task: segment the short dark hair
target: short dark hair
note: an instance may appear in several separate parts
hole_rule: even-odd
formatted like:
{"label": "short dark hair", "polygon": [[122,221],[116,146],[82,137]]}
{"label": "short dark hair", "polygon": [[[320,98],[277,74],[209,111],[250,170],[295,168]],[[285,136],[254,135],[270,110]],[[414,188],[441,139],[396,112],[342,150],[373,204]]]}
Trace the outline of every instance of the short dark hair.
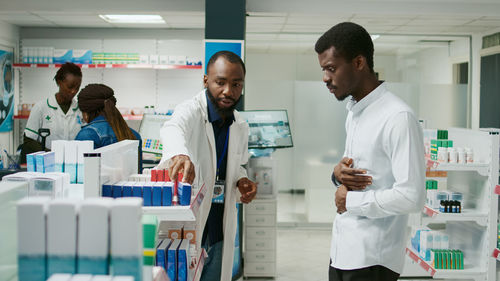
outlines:
{"label": "short dark hair", "polygon": [[75,64],[70,62],[67,62],[61,66],[54,77],[55,82],[60,82],[64,80],[66,77],[66,75],[71,74],[78,77],[82,77],[82,73],[80,67]]}
{"label": "short dark hair", "polygon": [[246,70],[245,65],[241,58],[236,54],[230,51],[218,51],[210,58],[207,64],[206,69],[207,73],[210,66],[215,63],[216,60],[220,57],[222,57],[228,61],[232,63],[237,63],[241,65],[243,69],[244,74],[246,74]]}
{"label": "short dark hair", "polygon": [[359,55],[364,56],[371,71],[373,72],[373,57],[374,49],[373,42],[368,32],[361,26],[355,23],[349,22],[343,22],[334,26],[324,33],[317,41],[315,45],[315,50],[318,54],[322,53],[331,47],[335,47],[336,52],[345,59],[350,61]]}

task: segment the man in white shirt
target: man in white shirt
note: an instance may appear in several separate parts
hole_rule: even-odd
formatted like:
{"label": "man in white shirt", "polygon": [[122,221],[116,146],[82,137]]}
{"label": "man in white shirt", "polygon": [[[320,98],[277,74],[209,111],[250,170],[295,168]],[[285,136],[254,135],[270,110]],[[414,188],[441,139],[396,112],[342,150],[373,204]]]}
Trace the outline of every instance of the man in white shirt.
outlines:
{"label": "man in white shirt", "polygon": [[354,23],[346,22],[336,25],[322,35],[316,43],[315,50],[318,54],[319,63],[323,71],[323,80],[330,91],[340,101],[350,96],[347,108],[346,130],[347,134],[344,157],[334,169],[332,179],[338,187],[334,198],[338,213],[333,224],[329,272],[329,281],[397,280],[404,264],[404,251],[407,240],[406,234],[408,214],[420,211],[423,206],[425,198],[425,170],[424,151],[422,131],[417,119],[409,106],[396,96],[387,90],[385,83],[378,81],[373,69],[373,43],[370,36],[364,28]]}

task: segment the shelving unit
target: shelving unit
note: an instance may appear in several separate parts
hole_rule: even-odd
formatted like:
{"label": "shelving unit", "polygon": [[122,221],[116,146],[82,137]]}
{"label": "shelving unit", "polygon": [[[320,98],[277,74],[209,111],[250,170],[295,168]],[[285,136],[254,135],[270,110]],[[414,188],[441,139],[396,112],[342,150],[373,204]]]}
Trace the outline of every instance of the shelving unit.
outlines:
{"label": "shelving unit", "polygon": [[429,273],[429,277],[430,276],[436,279],[471,279],[480,280],[482,279],[475,279],[480,276],[485,276],[486,272],[481,270],[481,268],[477,267],[472,267],[465,265],[465,268],[462,270],[446,270],[436,269],[426,261],[422,260],[411,248],[406,248],[406,253],[411,259],[422,267],[425,271]]}
{"label": "shelving unit", "polygon": [[426,222],[433,223],[444,223],[450,221],[464,221],[462,222],[468,221],[475,222],[480,225],[485,226],[488,222],[488,214],[479,212],[474,210],[469,210],[465,209],[460,213],[443,213],[437,210],[433,209],[428,206],[424,206],[423,213],[429,217],[427,218],[423,218]]}
{"label": "shelving unit", "polygon": [[448,138],[454,141],[454,147],[471,147],[474,152],[474,163],[460,164],[441,163],[436,161],[427,160],[427,168],[432,171],[447,171],[447,189],[452,191],[461,192],[464,197],[462,205],[462,213],[442,213],[427,206],[423,209],[419,226],[427,226],[432,229],[443,229],[449,236],[450,249],[461,249],[464,253],[464,270],[436,270],[428,263],[424,261],[410,248],[406,248],[407,255],[428,273],[429,277],[444,279],[472,279],[478,281],[491,281],[496,280],[496,261],[500,251],[496,249],[497,241],[498,194],[500,194],[500,188],[498,184],[499,168],[499,136],[488,132],[454,128],[448,130]]}
{"label": "shelving unit", "polygon": [[245,205],[245,251],[244,255],[245,259],[244,274],[245,277],[276,277],[276,234],[277,206],[277,202],[274,197],[273,199],[254,199],[251,204]]}
{"label": "shelving unit", "polygon": [[[180,65],[158,64],[76,64],[84,69],[155,69],[159,70],[164,69],[202,69],[202,65]],[[62,64],[13,64],[14,68],[58,68],[62,66]]]}
{"label": "shelving unit", "polygon": [[201,273],[204,265],[205,259],[207,255],[204,249],[200,247],[201,243],[201,226],[198,222],[200,215],[200,211],[201,205],[206,194],[206,186],[203,184],[199,189],[197,194],[192,202],[190,206],[175,206],[153,207],[143,207],[143,214],[154,215],[156,216],[159,222],[159,236],[166,232],[163,228],[167,222],[196,222],[196,233],[198,233],[197,238],[197,249],[200,249],[200,254],[197,260],[197,265],[195,269],[190,270],[189,276],[192,276],[192,281],[199,281],[201,277]]}

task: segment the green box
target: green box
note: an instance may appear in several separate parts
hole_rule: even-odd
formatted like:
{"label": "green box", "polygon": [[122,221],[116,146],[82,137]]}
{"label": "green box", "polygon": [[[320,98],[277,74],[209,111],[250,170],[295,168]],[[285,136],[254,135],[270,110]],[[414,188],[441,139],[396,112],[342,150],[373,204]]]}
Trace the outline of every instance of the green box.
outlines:
{"label": "green box", "polygon": [[155,243],[158,226],[158,221],[156,216],[152,215],[143,215],[142,219],[143,229],[143,247],[146,248],[153,248],[155,247]]}
{"label": "green box", "polygon": [[453,141],[452,140],[448,140],[448,147],[453,147]]}

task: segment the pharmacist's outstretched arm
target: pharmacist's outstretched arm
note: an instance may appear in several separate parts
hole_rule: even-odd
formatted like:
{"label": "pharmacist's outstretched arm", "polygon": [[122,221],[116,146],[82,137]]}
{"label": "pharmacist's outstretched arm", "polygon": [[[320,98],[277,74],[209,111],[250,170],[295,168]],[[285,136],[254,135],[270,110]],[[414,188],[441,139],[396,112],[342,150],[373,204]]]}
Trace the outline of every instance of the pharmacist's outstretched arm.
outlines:
{"label": "pharmacist's outstretched arm", "polygon": [[186,155],[176,155],[170,159],[169,166],[168,165],[169,174],[172,180],[176,180],[179,173],[183,173],[183,178],[177,180],[191,184],[193,183],[195,176],[195,169],[194,165],[190,159],[190,157]]}
{"label": "pharmacist's outstretched arm", "polygon": [[237,182],[237,186],[242,196],[240,197],[240,201],[243,203],[247,204],[251,202],[255,197],[257,192],[257,184],[245,177],[243,178],[242,178]]}

